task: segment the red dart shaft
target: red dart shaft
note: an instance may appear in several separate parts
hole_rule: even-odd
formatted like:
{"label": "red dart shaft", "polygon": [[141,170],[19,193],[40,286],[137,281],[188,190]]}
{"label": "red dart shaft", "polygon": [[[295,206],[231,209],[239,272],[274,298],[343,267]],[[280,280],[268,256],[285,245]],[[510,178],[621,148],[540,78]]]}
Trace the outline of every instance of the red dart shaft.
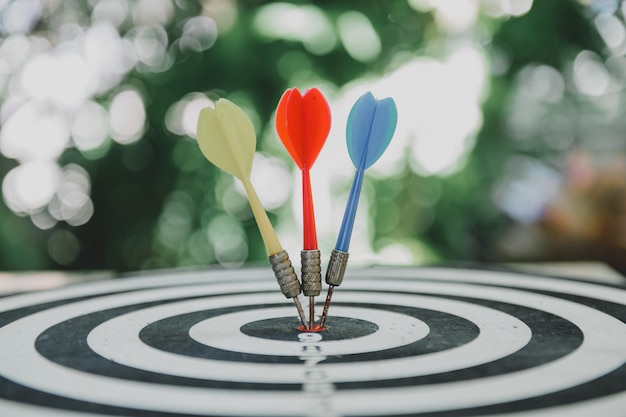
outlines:
{"label": "red dart shaft", "polygon": [[302,96],[297,88],[293,88],[286,91],[281,98],[276,111],[276,129],[281,141],[302,173],[303,248],[301,252],[302,268],[302,290],[305,296],[309,296],[309,324],[304,326],[306,330],[312,331],[315,327],[314,304],[314,297],[319,295],[321,291],[321,269],[315,223],[314,209],[309,169],[315,161],[328,135],[330,128],[330,111],[327,102],[319,90],[315,88],[310,89]]}
{"label": "red dart shaft", "polygon": [[313,201],[309,169],[305,166],[302,170],[302,189],[303,211],[303,250],[314,250],[318,249]]}

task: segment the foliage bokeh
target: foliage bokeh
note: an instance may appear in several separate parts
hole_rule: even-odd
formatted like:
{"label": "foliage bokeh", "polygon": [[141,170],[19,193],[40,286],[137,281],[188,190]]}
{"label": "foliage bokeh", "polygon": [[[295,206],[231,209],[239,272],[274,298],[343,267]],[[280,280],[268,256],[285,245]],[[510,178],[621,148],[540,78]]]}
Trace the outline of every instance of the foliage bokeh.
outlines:
{"label": "foliage bokeh", "polygon": [[[365,238],[357,245],[361,261],[417,264],[440,261],[489,261],[586,259],[606,261],[622,269],[626,238],[625,178],[622,174],[624,140],[621,131],[626,77],[624,10],[620,1],[527,0],[401,1],[299,1],[283,3],[225,0],[94,1],[12,0],[2,5],[0,51],[2,117],[0,169],[4,201],[0,206],[0,270],[51,269],[92,270],[96,269],[131,270],[265,261],[266,253],[242,194],[231,179],[203,159],[190,129],[199,106],[225,96],[249,112],[257,130],[259,157],[254,166],[267,174],[257,180],[271,183],[265,194],[278,198],[270,206],[270,215],[289,251],[299,251],[297,174],[273,132],[273,112],[285,88],[319,86],[338,107],[356,93],[414,65],[443,69],[463,47],[484,64],[477,81],[475,125],[462,132],[455,159],[436,167],[415,157],[418,145],[439,153],[448,152],[446,133],[461,121],[454,112],[439,121],[440,133],[401,132],[399,157],[390,168],[368,177],[360,217]],[[60,58],[69,50],[81,59],[67,65],[91,65],[91,56],[109,57],[111,42],[91,45],[86,41],[97,29],[116,40],[120,68],[96,69],[101,81],[70,103],[52,89],[59,79],[42,70],[33,88],[32,66],[37,57]],[[35,102],[39,116],[52,114],[66,130],[61,148],[42,162],[42,156],[12,143],[42,130],[16,134],[10,120]],[[406,97],[401,118],[431,119],[427,103],[440,112],[468,99],[462,85],[453,84],[444,103],[434,88],[421,95],[420,86],[435,82],[417,72],[396,88],[409,90],[425,104],[413,107]],[[346,197],[350,170],[313,192],[330,200],[318,221],[333,231]],[[92,147],[81,144],[81,129],[74,129],[80,109],[95,108],[107,123],[102,140]],[[115,131],[115,116],[131,126],[139,120],[134,132]],[[332,250],[333,234],[327,231],[321,242],[323,252]],[[137,114],[118,104],[123,102],[143,105]],[[23,146],[46,148],[45,137]],[[47,175],[54,177],[51,190],[41,191]],[[329,140],[342,142],[340,125]],[[47,169],[36,171],[33,167],[45,161]],[[315,169],[333,173],[330,164]],[[71,192],[82,183],[80,198]]]}

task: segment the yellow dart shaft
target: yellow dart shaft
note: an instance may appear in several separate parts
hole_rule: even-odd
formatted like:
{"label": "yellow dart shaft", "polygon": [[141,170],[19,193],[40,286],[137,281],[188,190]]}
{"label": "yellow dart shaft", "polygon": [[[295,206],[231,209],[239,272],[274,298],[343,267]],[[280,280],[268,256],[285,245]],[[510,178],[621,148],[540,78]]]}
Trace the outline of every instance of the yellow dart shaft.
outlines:
{"label": "yellow dart shaft", "polygon": [[262,205],[256,192],[249,179],[244,179],[242,182],[255,218],[256,222],[269,255],[273,255],[282,251],[283,249],[273,228],[265,210]]}

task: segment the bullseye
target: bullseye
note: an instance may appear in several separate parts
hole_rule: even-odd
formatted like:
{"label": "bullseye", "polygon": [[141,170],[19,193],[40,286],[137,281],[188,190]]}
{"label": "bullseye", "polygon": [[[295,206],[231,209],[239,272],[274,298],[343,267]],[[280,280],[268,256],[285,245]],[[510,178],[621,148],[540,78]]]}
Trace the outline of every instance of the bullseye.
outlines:
{"label": "bullseye", "polygon": [[0,415],[45,416],[67,415],[70,409],[91,415],[203,415],[207,416],[312,415],[313,410],[336,416],[461,415],[536,415],[548,417],[586,415],[619,416],[626,404],[626,290],[622,287],[503,272],[438,268],[358,270],[336,295],[326,332],[311,333],[298,330],[299,316],[276,290],[266,270],[210,271],[125,279],[74,286],[48,292],[8,296],[0,301]]}

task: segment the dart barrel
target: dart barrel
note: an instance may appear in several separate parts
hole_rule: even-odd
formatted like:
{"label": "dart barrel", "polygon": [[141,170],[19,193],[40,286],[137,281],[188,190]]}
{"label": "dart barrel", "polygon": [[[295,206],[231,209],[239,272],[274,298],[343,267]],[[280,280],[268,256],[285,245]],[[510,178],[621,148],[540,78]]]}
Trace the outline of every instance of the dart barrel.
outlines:
{"label": "dart barrel", "polygon": [[349,253],[341,251],[334,249],[331,254],[329,262],[327,269],[325,280],[327,284],[335,286],[341,285],[345,272],[349,256]]}
{"label": "dart barrel", "polygon": [[302,288],[303,294],[306,296],[318,296],[321,292],[321,271],[320,250],[301,250],[301,266]]}
{"label": "dart barrel", "polygon": [[288,298],[297,297],[301,291],[301,286],[291,262],[288,253],[284,250],[283,250],[275,254],[269,256],[270,263],[283,295]]}

